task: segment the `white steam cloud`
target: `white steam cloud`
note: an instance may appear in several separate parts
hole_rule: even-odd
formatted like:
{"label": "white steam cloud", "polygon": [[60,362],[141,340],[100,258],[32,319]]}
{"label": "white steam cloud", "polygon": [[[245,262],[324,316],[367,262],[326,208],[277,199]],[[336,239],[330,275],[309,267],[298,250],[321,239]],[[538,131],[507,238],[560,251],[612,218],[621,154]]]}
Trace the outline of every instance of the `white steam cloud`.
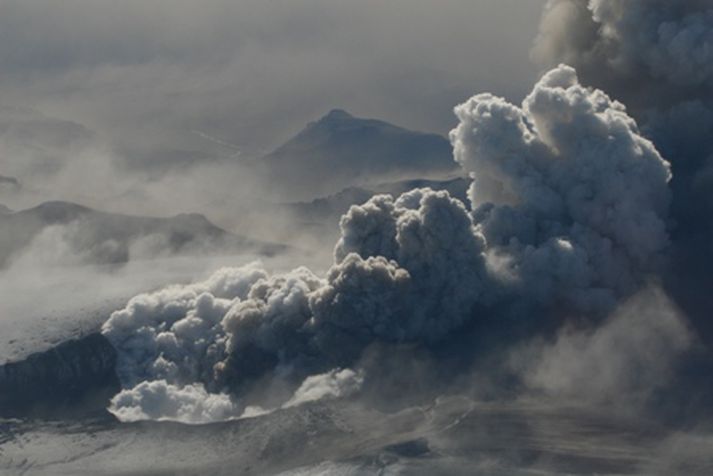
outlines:
{"label": "white steam cloud", "polygon": [[[132,388],[123,390],[112,398],[109,411],[122,421],[167,420],[195,424],[258,416],[276,410],[243,405],[232,395],[225,393],[209,393],[202,384],[178,385],[170,384],[165,380],[144,381]],[[290,398],[280,408],[289,408],[320,400],[349,397],[359,391],[363,383],[363,375],[350,369],[334,369],[323,374],[307,377]]]}
{"label": "white steam cloud", "polygon": [[226,420],[235,416],[236,407],[228,394],[209,394],[202,385],[189,385],[181,387],[169,384],[163,379],[153,381],[144,381],[132,389],[124,390],[113,398],[109,410],[118,418],[123,421],[135,421],[159,419],[164,420],[173,420],[188,423],[201,423]]}
{"label": "white steam cloud", "polygon": [[284,408],[301,405],[302,404],[327,398],[338,398],[348,396],[357,392],[360,388],[363,382],[363,375],[350,369],[336,369],[324,374],[308,377],[297,390],[294,395],[283,407]]}

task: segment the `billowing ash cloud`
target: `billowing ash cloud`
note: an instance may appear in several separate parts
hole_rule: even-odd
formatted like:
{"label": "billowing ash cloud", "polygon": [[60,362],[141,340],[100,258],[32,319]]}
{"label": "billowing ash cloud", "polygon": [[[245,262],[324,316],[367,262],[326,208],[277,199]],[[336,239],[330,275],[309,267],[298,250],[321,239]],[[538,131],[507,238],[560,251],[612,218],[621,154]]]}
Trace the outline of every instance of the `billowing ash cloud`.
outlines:
{"label": "billowing ash cloud", "polygon": [[[668,241],[666,230],[668,166],[650,142],[643,138],[622,105],[609,99],[603,92],[581,87],[573,69],[562,65],[544,76],[520,108],[490,95],[477,95],[455,110],[461,123],[451,134],[458,162],[474,176],[470,208],[444,191],[417,189],[395,198],[382,194],[351,208],[341,221],[341,237],[335,248],[334,263],[323,278],[304,268],[273,275],[255,264],[235,269],[223,269],[203,283],[172,287],[133,298],[124,309],[114,312],[102,330],[119,351],[119,376],[126,390],[114,399],[115,414],[132,419],[143,416],[195,420],[224,412],[226,398],[248,398],[255,383],[289,388],[279,406],[341,393],[334,388],[358,388],[359,372],[329,370],[353,366],[364,349],[374,342],[425,345],[441,342],[458,329],[513,307],[523,312],[532,304],[567,308],[584,315],[596,316],[613,308],[618,299],[635,291],[652,269]],[[233,394],[205,407],[195,404],[205,392]],[[314,382],[309,375],[332,376]],[[167,399],[166,405],[154,403],[157,398]],[[537,319],[537,312],[522,318]]]}
{"label": "billowing ash cloud", "polygon": [[464,205],[444,191],[436,192],[426,189],[417,189],[401,195],[396,201],[386,195],[374,197],[362,206],[354,206],[341,220],[342,235],[335,249],[336,264],[328,274],[328,285],[315,296],[314,305],[318,316],[326,316],[338,329],[370,339],[374,337],[394,341],[439,339],[469,319],[476,304],[492,301],[492,297],[484,259],[485,240],[476,228]]}
{"label": "billowing ash cloud", "polygon": [[104,327],[104,332],[121,352],[118,367],[119,378],[129,387],[148,379],[190,382],[210,379],[213,373],[212,366],[224,358],[227,340],[221,321],[235,299],[246,298],[249,290],[258,281],[267,277],[266,273],[255,265],[249,265],[238,270],[224,269],[218,271],[205,282],[184,286],[173,286],[154,293],[139,295],[131,299],[124,309],[114,312]]}
{"label": "billowing ash cloud", "polygon": [[474,178],[470,193],[476,218],[494,256],[498,256],[504,272],[520,281],[520,291],[546,301],[560,297],[582,309],[606,310],[620,297],[636,288],[642,276],[656,261],[668,242],[666,227],[669,199],[667,183],[670,178],[668,166],[651,143],[640,135],[636,123],[626,113],[625,108],[600,91],[587,89],[579,84],[575,71],[571,67],[560,66],[545,75],[520,108],[488,94],[476,96],[455,109],[461,123],[451,134],[457,160]]}
{"label": "billowing ash cloud", "polygon": [[707,137],[713,123],[713,50],[710,45],[713,40],[713,3],[709,0],[691,0],[675,2],[659,0],[549,0],[534,51],[535,58],[548,67],[564,61],[575,66],[586,83],[602,88],[625,102],[665,155],[673,160],[674,172],[682,190],[690,184],[691,175],[709,168],[713,147]]}
{"label": "billowing ash cloud", "polygon": [[[713,36],[710,26],[713,21],[713,6],[709,0],[690,0],[674,2],[663,0],[550,0],[546,8],[535,52],[537,58],[544,61],[565,61],[582,67],[584,73],[603,77],[613,74],[609,81],[621,84],[622,80],[628,80],[633,88],[635,81],[648,87],[647,81],[657,81],[674,89],[694,88],[713,84],[713,52],[710,47]],[[650,98],[649,101],[666,101],[666,98]]]}
{"label": "billowing ash cloud", "polygon": [[711,284],[707,271],[713,263],[713,223],[710,219],[713,208],[713,143],[710,139],[713,122],[713,2],[709,0],[667,1],[663,0],[550,0],[544,14],[534,55],[546,68],[564,61],[576,66],[585,84],[603,88],[615,97],[625,103],[642,128],[643,134],[653,140],[657,147],[672,164],[673,178],[672,185],[673,253],[672,268],[666,276],[677,276],[667,282],[667,287],[681,305],[691,314],[708,337],[712,336],[707,311],[711,304],[707,290]]}

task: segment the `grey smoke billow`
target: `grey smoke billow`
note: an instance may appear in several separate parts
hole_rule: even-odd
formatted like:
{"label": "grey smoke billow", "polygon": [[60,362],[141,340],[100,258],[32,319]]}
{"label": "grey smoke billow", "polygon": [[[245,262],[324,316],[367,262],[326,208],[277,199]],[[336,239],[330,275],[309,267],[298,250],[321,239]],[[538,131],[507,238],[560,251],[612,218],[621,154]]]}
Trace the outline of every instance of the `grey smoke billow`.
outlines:
{"label": "grey smoke billow", "polygon": [[[666,227],[669,169],[650,141],[643,138],[623,107],[602,92],[580,86],[574,69],[561,65],[543,76],[520,108],[492,95],[477,95],[455,109],[461,124],[451,133],[456,161],[474,177],[469,207],[444,191],[416,188],[397,197],[379,194],[362,205],[352,207],[340,222],[341,236],[335,248],[334,263],[323,278],[304,267],[274,275],[254,264],[241,268],[223,269],[204,282],[168,288],[134,297],[124,309],[114,312],[102,329],[119,352],[119,376],[125,389],[115,400],[117,414],[157,416],[156,408],[169,408],[167,417],[193,419],[214,411],[190,405],[183,412],[180,402],[192,402],[196,393],[229,394],[238,401],[249,393],[251,383],[268,380],[279,381],[295,388],[311,376],[352,366],[371,343],[427,345],[444,342],[457,330],[508,306],[525,309],[530,301],[554,307],[564,305],[582,315],[599,316],[641,287],[668,242]],[[165,407],[152,401],[159,395],[169,400]],[[286,393],[285,404],[301,394]],[[537,319],[537,312],[522,319]]]}
{"label": "grey smoke billow", "polygon": [[575,67],[586,84],[602,88],[616,98],[623,101],[667,158],[672,159],[676,180],[681,181],[681,189],[692,184],[690,176],[708,168],[713,145],[707,139],[713,115],[713,52],[710,45],[713,40],[713,2],[706,0],[669,1],[661,0],[550,0],[547,5],[533,53],[535,59],[548,68],[564,61]]}
{"label": "grey smoke billow", "polygon": [[249,290],[258,280],[266,278],[266,273],[254,265],[248,265],[236,272],[229,270],[219,270],[205,282],[184,286],[175,286],[153,293],[139,295],[131,299],[124,309],[114,312],[104,327],[104,333],[122,351],[117,369],[119,378],[130,387],[146,379],[164,379],[186,381],[195,381],[208,378],[212,375],[210,360],[216,363],[225,355],[226,337],[220,321],[235,298],[246,297]]}
{"label": "grey smoke billow", "polygon": [[476,96],[455,109],[461,123],[451,134],[457,160],[474,178],[470,193],[476,218],[489,246],[489,252],[500,257],[501,271],[521,282],[520,292],[533,295],[541,301],[565,300],[582,309],[606,311],[637,287],[647,272],[652,272],[668,242],[666,223],[670,198],[667,183],[670,178],[669,166],[650,141],[642,137],[634,120],[628,116],[623,106],[601,91],[588,89],[580,85],[574,68],[559,66],[546,74],[520,108],[487,94]]}
{"label": "grey smoke billow", "polygon": [[693,345],[695,338],[682,313],[660,288],[648,288],[624,302],[601,326],[581,329],[566,327],[561,330],[551,344],[539,342],[531,343],[513,353],[513,364],[522,375],[528,388],[551,397],[595,404],[615,404],[620,408],[627,405],[639,406],[645,403],[652,393],[666,385],[675,371],[678,360]]}
{"label": "grey smoke billow", "polygon": [[[629,86],[652,87],[654,81],[679,89],[710,85],[713,80],[712,52],[710,46],[713,36],[710,26],[713,21],[713,5],[710,0],[667,1],[663,0],[550,0],[547,5],[535,51],[536,58],[546,62],[563,61],[582,67],[582,74],[598,75],[601,80],[611,74],[609,81],[619,84],[619,89],[629,80]],[[648,101],[666,101],[666,98],[649,98]]]}
{"label": "grey smoke billow", "polygon": [[[491,300],[484,256],[485,240],[477,230],[464,205],[444,191],[436,192],[426,189],[417,189],[403,194],[395,201],[388,195],[376,196],[362,206],[353,206],[341,221],[342,236],[335,249],[336,264],[328,274],[328,284],[315,298],[316,315],[335,315],[332,309],[339,309],[339,319],[328,320],[339,328],[358,334],[363,327],[363,321],[369,322],[366,338],[377,337],[394,340],[437,339],[464,323],[477,303]],[[386,280],[381,284],[376,283],[380,279]]]}
{"label": "grey smoke billow", "polygon": [[671,218],[673,243],[670,266],[664,277],[669,291],[692,318],[709,341],[713,335],[707,312],[712,303],[708,293],[711,283],[708,271],[713,263],[713,223],[710,218],[713,211],[713,143],[710,139],[713,123],[713,0],[550,0],[545,10],[533,55],[546,69],[563,61],[576,67],[584,84],[602,88],[627,105],[628,110],[641,126],[642,134],[651,139],[671,165],[673,174]]}

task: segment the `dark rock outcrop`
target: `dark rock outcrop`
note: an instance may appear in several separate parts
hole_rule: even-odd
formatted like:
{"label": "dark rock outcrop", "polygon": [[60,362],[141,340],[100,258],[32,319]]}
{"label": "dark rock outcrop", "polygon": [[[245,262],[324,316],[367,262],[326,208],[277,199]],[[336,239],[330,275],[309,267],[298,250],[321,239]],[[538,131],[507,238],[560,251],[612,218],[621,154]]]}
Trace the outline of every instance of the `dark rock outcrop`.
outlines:
{"label": "dark rock outcrop", "polygon": [[115,371],[117,355],[115,350],[106,338],[97,332],[79,339],[65,342],[45,352],[33,354],[23,361],[6,363],[0,367],[0,416],[10,417],[37,416],[59,418],[104,412],[110,398],[119,391],[120,387]]}

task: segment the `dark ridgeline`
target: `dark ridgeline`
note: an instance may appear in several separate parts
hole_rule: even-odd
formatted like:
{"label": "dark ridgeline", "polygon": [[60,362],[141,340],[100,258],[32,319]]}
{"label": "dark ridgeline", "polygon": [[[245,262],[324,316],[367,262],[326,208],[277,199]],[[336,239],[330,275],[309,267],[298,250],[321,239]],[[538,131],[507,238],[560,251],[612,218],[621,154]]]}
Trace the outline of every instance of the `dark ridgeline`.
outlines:
{"label": "dark ridgeline", "polygon": [[120,390],[120,385],[115,371],[117,359],[116,351],[105,337],[99,333],[93,333],[81,338],[65,342],[47,351],[33,354],[21,361],[6,363],[0,367],[0,417],[34,417],[69,418],[75,416],[109,416],[106,411],[110,398]]}
{"label": "dark ridgeline", "polygon": [[73,250],[81,254],[87,264],[114,264],[127,262],[130,258],[129,251],[132,243],[143,238],[156,238],[159,244],[157,252],[164,254],[195,254],[225,252],[249,252],[270,256],[286,251],[287,246],[264,242],[231,233],[211,223],[205,216],[195,213],[186,213],[168,217],[151,217],[102,212],[70,202],[52,201],[22,211],[0,213],[0,267],[7,265],[12,255],[23,250],[44,230],[51,226],[71,226],[68,239]]}

